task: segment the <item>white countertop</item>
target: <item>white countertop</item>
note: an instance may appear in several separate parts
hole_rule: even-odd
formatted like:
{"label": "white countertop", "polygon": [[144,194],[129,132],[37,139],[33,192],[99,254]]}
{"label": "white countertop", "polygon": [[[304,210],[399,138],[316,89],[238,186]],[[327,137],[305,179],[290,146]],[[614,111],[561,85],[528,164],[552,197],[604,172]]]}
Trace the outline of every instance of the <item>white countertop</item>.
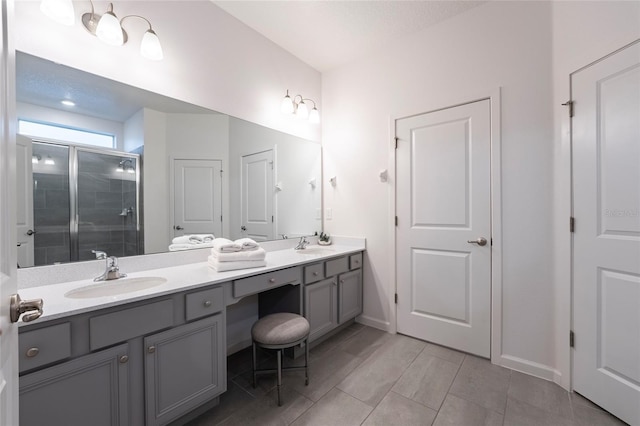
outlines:
{"label": "white countertop", "polygon": [[165,278],[167,282],[158,286],[113,296],[79,299],[68,298],[63,295],[71,290],[94,284],[92,276],[84,280],[30,287],[20,289],[20,295],[23,300],[40,298],[44,300],[43,315],[38,319],[29,323],[19,322],[19,326],[24,326],[133,302],[215,284],[223,283],[242,278],[281,269],[305,264],[359,252],[365,249],[364,245],[333,245],[326,247],[311,245],[304,251],[296,251],[291,248],[267,252],[266,259],[267,266],[263,267],[224,272],[217,272],[209,267],[206,262],[201,262],[130,273],[126,278],[151,277]]}

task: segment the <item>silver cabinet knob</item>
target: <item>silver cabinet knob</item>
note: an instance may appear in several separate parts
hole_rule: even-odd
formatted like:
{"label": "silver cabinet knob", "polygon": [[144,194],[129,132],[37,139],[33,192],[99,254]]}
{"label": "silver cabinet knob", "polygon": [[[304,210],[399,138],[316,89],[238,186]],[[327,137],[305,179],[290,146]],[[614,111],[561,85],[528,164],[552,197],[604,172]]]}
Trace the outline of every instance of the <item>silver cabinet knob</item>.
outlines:
{"label": "silver cabinet knob", "polygon": [[212,304],[212,302],[208,300],[206,301],[202,304],[206,307],[210,307]]}
{"label": "silver cabinet knob", "polygon": [[485,246],[487,243],[487,239],[483,237],[480,237],[475,240],[468,240],[467,242],[471,244],[477,244],[480,246]]}
{"label": "silver cabinet knob", "polygon": [[128,361],[128,357],[127,355],[123,355],[119,358],[119,362],[122,363],[126,363]]}
{"label": "silver cabinet knob", "polygon": [[270,278],[269,281],[269,283],[273,283],[272,284],[276,282],[276,279],[274,278]]}
{"label": "silver cabinet knob", "polygon": [[149,346],[148,349],[148,353],[154,353],[156,349],[156,347],[154,346]]}
{"label": "silver cabinet knob", "polygon": [[317,272],[313,272],[313,276],[318,276],[319,273]]}
{"label": "silver cabinet knob", "polygon": [[26,356],[30,358],[37,356],[39,352],[39,348],[35,347],[32,347],[26,351]]}

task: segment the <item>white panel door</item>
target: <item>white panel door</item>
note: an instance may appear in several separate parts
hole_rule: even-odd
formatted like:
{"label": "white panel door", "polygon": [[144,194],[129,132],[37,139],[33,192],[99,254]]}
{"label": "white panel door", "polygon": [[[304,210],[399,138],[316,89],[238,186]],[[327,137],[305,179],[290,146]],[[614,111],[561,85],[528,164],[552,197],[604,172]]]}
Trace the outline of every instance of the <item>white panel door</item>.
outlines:
{"label": "white panel door", "polygon": [[490,100],[484,100],[396,121],[396,135],[398,139],[397,160],[397,290],[398,294],[397,315],[398,332],[485,357],[490,357],[491,227],[490,191]]}
{"label": "white panel door", "polygon": [[12,1],[8,6],[6,0],[0,0],[0,7],[0,426],[18,425],[18,325],[10,323],[9,306],[9,297],[17,291],[16,266],[16,241],[13,235],[15,224],[15,181],[11,171],[15,169],[14,136],[11,132],[16,118],[12,113],[15,108],[15,53],[6,36],[11,33],[7,27],[8,15],[7,10],[12,11]]}
{"label": "white panel door", "polygon": [[573,302],[575,342],[573,354],[573,384],[575,390],[632,425],[640,425],[640,42],[572,75],[571,90],[576,112],[572,120],[573,178],[573,206],[576,223],[573,238]]}
{"label": "white panel door", "polygon": [[212,234],[217,237],[222,236],[222,193],[221,160],[191,160],[177,159],[173,161],[174,185],[174,236],[180,236],[186,234]]}
{"label": "white panel door", "polygon": [[275,190],[273,166],[274,168],[273,150],[242,156],[241,192],[242,235],[258,241],[272,240],[275,236],[274,204]]}
{"label": "white panel door", "polygon": [[17,253],[18,257],[17,260],[19,267],[27,267],[34,266],[34,239],[33,198],[32,149],[32,140],[22,135],[17,135],[16,146],[16,203],[17,241],[18,246]]}

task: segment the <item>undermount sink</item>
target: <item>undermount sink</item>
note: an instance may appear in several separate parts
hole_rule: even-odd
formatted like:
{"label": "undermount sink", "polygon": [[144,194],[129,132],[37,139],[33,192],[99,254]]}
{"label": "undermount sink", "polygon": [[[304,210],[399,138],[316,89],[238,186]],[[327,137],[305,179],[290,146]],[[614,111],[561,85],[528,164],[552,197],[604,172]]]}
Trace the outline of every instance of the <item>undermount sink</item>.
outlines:
{"label": "undermount sink", "polygon": [[167,282],[166,278],[158,277],[140,277],[136,278],[124,278],[97,283],[84,286],[68,291],[64,296],[68,298],[82,299],[87,298],[93,298],[116,295],[133,292],[158,286]]}
{"label": "undermount sink", "polygon": [[313,247],[309,247],[304,249],[296,250],[295,251],[296,253],[303,254],[310,254],[308,255],[315,254],[313,255],[322,254],[329,254],[335,251],[334,249],[326,247],[314,246]]}

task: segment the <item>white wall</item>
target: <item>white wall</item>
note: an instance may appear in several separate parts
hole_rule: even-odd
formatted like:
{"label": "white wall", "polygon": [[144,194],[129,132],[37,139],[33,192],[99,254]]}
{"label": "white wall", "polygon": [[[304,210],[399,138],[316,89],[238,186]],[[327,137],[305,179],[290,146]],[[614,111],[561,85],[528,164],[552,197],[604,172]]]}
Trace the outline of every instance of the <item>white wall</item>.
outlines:
{"label": "white wall", "polygon": [[554,127],[554,235],[555,257],[554,280],[556,284],[554,293],[556,318],[555,325],[556,357],[555,362],[557,367],[563,374],[560,383],[565,387],[570,387],[570,351],[567,341],[567,335],[571,322],[571,274],[570,235],[568,231],[568,218],[571,214],[570,203],[570,178],[569,119],[567,109],[560,105],[570,99],[569,82],[569,75],[586,65],[640,38],[640,1],[592,1],[570,2],[559,1],[553,3],[553,95]]}
{"label": "white wall", "polygon": [[[143,15],[150,20],[162,43],[165,59],[159,62],[149,61],[139,55],[139,43],[146,28],[142,20],[129,19],[123,24],[129,35],[129,42],[121,48],[106,45],[87,33],[80,22],[81,13],[90,12],[90,3],[84,0],[74,2],[77,17],[75,26],[68,27],[55,23],[39,11],[39,1],[18,1],[15,6],[15,41],[16,49],[30,54],[194,104],[316,141],[320,141],[320,126],[297,121],[280,113],[280,104],[286,89],[313,99],[320,99],[320,73],[227,14],[208,0],[172,1],[114,1],[114,10],[117,16],[133,14]],[[108,2],[95,2],[97,14],[106,11]]]}
{"label": "white wall", "polygon": [[380,170],[390,167],[391,119],[429,111],[488,94],[499,87],[502,91],[502,171],[503,289],[501,357],[493,361],[550,378],[555,375],[553,278],[552,177],[551,6],[548,2],[490,2],[431,28],[389,43],[364,59],[323,74],[323,122],[324,176],[337,176],[337,187],[325,185],[324,206],[333,210],[333,219],[325,221],[327,231],[340,235],[363,235],[367,237],[367,256],[364,273],[364,310],[362,322],[390,329],[395,328],[395,315],[390,301],[395,287],[393,254],[389,250],[394,241],[392,222],[394,212],[391,186],[395,182],[381,183],[378,176]]}
{"label": "white wall", "polygon": [[[175,159],[213,159],[222,161],[222,170],[228,170],[229,158],[229,116],[220,114],[167,114],[166,137],[169,157]],[[222,192],[222,207],[223,223],[222,236],[229,236],[229,187],[223,179]]]}
{"label": "white wall", "polygon": [[117,145],[115,149],[124,150],[124,127],[123,123],[114,121],[101,119],[71,112],[58,110],[28,103],[21,102],[17,102],[17,115],[18,119],[56,124],[77,129],[88,130],[94,132],[113,135],[115,136]]}

